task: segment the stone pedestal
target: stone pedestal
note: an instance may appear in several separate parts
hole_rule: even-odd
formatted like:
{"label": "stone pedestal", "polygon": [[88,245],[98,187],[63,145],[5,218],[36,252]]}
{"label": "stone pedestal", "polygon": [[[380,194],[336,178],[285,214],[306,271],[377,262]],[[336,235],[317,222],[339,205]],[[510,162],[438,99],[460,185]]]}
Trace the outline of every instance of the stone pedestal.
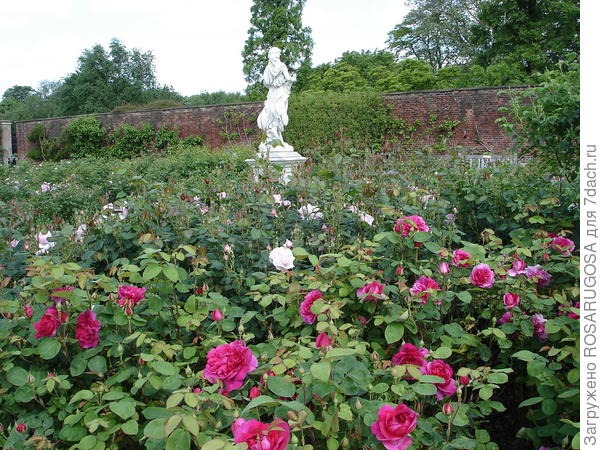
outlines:
{"label": "stone pedestal", "polygon": [[282,168],[280,179],[282,183],[286,184],[290,181],[294,167],[302,164],[308,159],[293,150],[293,147],[285,143],[276,147],[268,148],[263,142],[259,147],[259,151],[255,159],[248,159],[245,162],[252,166],[256,180],[263,174],[264,166],[266,164],[274,165]]}
{"label": "stone pedestal", "polygon": [[0,144],[0,149],[2,153],[2,164],[7,167],[11,161],[13,156],[12,141],[12,122],[8,121],[0,121],[0,133],[2,137]]}

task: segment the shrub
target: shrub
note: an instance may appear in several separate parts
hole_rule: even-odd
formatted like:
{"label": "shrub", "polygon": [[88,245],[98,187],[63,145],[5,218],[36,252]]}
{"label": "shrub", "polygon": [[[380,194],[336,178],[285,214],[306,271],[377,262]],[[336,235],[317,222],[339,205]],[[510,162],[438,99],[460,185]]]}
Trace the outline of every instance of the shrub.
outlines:
{"label": "shrub", "polygon": [[514,137],[516,150],[523,156],[532,156],[540,161],[542,169],[553,175],[564,176],[571,181],[575,179],[579,169],[579,123],[580,119],[579,98],[579,65],[563,63],[558,70],[549,71],[541,75],[541,85],[522,91],[507,91],[511,96],[510,107],[500,109],[509,115],[498,119],[503,128]]}
{"label": "shrub", "polygon": [[95,155],[101,147],[103,143],[105,132],[101,124],[96,117],[90,115],[79,117],[71,121],[61,132],[61,139],[64,149],[63,157],[82,157]]}
{"label": "shrub", "polygon": [[102,149],[102,156],[121,158],[130,158],[141,154],[153,148],[155,133],[150,124],[142,124],[138,127],[125,124],[119,126],[112,130],[108,136],[108,141],[110,146]]}
{"label": "shrub", "polygon": [[202,136],[189,136],[181,140],[181,144],[183,147],[187,147],[202,146],[204,143],[204,137]]}
{"label": "shrub", "polygon": [[176,145],[179,141],[179,131],[176,125],[171,131],[167,125],[163,125],[161,128],[156,131],[155,140],[155,148],[161,150],[165,149],[169,146]]}

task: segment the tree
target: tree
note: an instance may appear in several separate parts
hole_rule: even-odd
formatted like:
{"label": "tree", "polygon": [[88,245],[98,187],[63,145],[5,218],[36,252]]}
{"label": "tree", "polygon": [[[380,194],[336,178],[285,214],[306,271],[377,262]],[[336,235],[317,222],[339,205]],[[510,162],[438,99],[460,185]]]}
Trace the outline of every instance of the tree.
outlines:
{"label": "tree", "polygon": [[303,8],[306,0],[255,0],[251,10],[251,25],[242,54],[244,62],[243,69],[246,81],[250,84],[247,94],[261,92],[259,85],[261,77],[267,63],[267,50],[274,46],[282,49],[281,59],[292,72],[296,72],[303,66],[310,67],[313,44],[310,27],[302,27],[301,21]]}
{"label": "tree", "polygon": [[475,48],[472,42],[471,28],[476,23],[480,4],[482,0],[407,0],[407,4],[414,8],[405,16],[404,20],[388,33],[388,47],[398,58],[411,57],[425,61],[436,70],[449,65],[469,63],[475,52]]}
{"label": "tree", "polygon": [[528,74],[556,68],[559,61],[565,60],[570,53],[579,54],[580,47],[579,26],[579,0],[488,0],[482,3],[479,15],[479,24],[473,27],[473,42],[480,47],[475,61],[483,66],[503,61],[509,64],[515,64]]}
{"label": "tree", "polygon": [[116,105],[131,104],[143,104],[155,99],[168,97],[174,93],[170,87],[159,86],[156,80],[153,54],[149,51],[145,52],[135,49],[129,51],[117,38],[110,41],[108,53],[101,45],[96,45],[91,49],[86,49],[79,58],[77,71],[68,76],[57,93],[63,114],[81,114],[111,111]]}
{"label": "tree", "polygon": [[30,86],[15,85],[6,90],[3,95],[2,99],[5,100],[9,99],[13,99],[20,102],[24,101],[26,98],[36,93],[35,89]]}

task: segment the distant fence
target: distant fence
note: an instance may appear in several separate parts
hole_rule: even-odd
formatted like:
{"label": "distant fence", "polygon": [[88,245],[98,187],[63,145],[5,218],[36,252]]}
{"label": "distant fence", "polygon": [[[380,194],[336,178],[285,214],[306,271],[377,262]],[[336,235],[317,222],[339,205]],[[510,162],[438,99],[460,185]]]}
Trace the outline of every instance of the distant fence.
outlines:
{"label": "distant fence", "polygon": [[[502,92],[511,89],[523,89],[523,86],[490,87],[406,92],[383,94],[383,99],[392,106],[394,115],[411,124],[417,121],[427,125],[434,116],[439,121],[456,121],[457,124],[444,144],[451,148],[462,147],[476,153],[502,153],[513,144],[511,138],[504,133],[496,121],[502,115],[497,109],[508,105],[508,96]],[[232,135],[251,141],[259,136],[255,120],[264,102],[250,102],[237,104],[171,108],[141,111],[119,112],[95,114],[104,127],[110,128],[125,124],[136,125],[147,122],[155,128],[165,125],[178,128],[182,138],[194,135],[202,135],[206,144],[214,148],[230,144]],[[11,152],[17,155],[19,159],[25,158],[32,146],[27,137],[33,126],[40,124],[47,128],[49,137],[58,137],[62,128],[78,116],[65,117],[13,122],[13,126],[6,126],[10,131]],[[415,146],[431,145],[438,142],[436,134],[426,130],[415,134],[412,141]],[[239,128],[244,133],[230,133],[226,126]],[[231,117],[243,117],[244,123],[236,123]]]}

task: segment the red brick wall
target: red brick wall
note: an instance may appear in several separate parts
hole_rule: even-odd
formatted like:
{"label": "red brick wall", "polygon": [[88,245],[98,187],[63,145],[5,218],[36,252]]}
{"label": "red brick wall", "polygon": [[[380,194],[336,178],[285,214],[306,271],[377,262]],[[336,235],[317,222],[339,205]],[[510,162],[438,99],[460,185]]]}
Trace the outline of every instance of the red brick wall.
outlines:
{"label": "red brick wall", "polygon": [[[507,96],[499,93],[507,87],[490,87],[432,91],[422,91],[385,94],[383,99],[393,105],[396,116],[411,124],[419,119],[423,124],[414,137],[414,145],[429,145],[437,142],[436,126],[445,120],[455,120],[460,122],[447,144],[450,147],[462,146],[474,150],[500,152],[512,145],[510,138],[504,134],[495,121],[500,115],[498,107],[507,105]],[[257,138],[258,132],[255,120],[262,107],[262,102],[253,102],[228,105],[214,105],[198,107],[187,107],[117,113],[104,113],[95,115],[105,128],[112,128],[122,124],[138,125],[142,123],[149,123],[156,129],[164,125],[178,127],[182,138],[194,135],[203,136],[206,144],[214,148],[225,145],[234,140],[234,134],[227,136],[226,132],[238,134],[246,143]],[[68,117],[15,122],[16,151],[19,158],[25,158],[32,145],[26,138],[32,127],[37,124],[42,124],[47,128],[50,136],[59,136],[62,128],[76,116]],[[232,113],[242,113],[243,122],[231,117]],[[433,113],[439,118],[432,126],[429,122]]]}

